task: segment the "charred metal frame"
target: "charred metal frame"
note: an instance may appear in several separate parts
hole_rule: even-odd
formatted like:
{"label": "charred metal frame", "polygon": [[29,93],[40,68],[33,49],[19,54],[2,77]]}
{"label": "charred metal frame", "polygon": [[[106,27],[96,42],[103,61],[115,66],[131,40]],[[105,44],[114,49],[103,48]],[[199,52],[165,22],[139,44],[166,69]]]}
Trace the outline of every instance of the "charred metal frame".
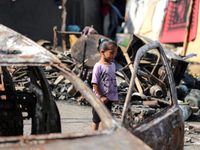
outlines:
{"label": "charred metal frame", "polygon": [[[183,149],[183,147],[184,141],[182,137],[184,136],[184,121],[181,114],[181,111],[178,105],[177,100],[177,94],[175,88],[175,84],[172,72],[169,66],[167,58],[159,42],[156,41],[154,42],[146,45],[140,48],[136,54],[135,60],[134,63],[134,73],[132,74],[129,89],[126,98],[122,115],[122,121],[121,125],[128,129],[130,131],[135,135],[141,139],[154,149]],[[164,66],[167,72],[165,73],[167,74],[170,86],[170,98],[171,102],[170,106],[166,107],[165,109],[154,116],[146,119],[142,124],[138,124],[137,126],[133,127],[130,126],[132,120],[130,120],[126,117],[131,114],[129,114],[130,102],[135,82],[136,75],[140,61],[141,58],[144,53],[153,49],[157,49],[161,55],[161,59],[163,60]]]}
{"label": "charred metal frame", "polygon": [[62,44],[62,46],[65,52],[66,49],[66,40],[65,36],[71,34],[76,34],[80,35],[83,33],[81,32],[73,32],[65,31],[61,30],[63,31],[58,31],[57,28],[57,26],[54,26],[53,30],[54,34],[54,37],[53,42],[54,40],[53,44],[53,48],[55,51],[58,45],[58,34],[61,34]]}
{"label": "charred metal frame", "polygon": [[[29,74],[31,82],[29,84],[30,91],[23,92],[14,90],[9,92],[9,89],[5,89],[5,91],[0,91],[0,96],[5,96],[5,99],[0,99],[0,121],[1,125],[0,132],[1,136],[23,135],[23,120],[32,118],[32,134],[40,134],[56,132],[61,132],[60,118],[59,113],[53,100],[49,86],[45,77],[43,69],[40,67],[28,67],[27,71],[31,71],[25,74]],[[40,81],[40,85],[38,85],[37,81]],[[9,86],[15,86],[13,85],[6,85]],[[4,124],[8,124],[5,127]]]}

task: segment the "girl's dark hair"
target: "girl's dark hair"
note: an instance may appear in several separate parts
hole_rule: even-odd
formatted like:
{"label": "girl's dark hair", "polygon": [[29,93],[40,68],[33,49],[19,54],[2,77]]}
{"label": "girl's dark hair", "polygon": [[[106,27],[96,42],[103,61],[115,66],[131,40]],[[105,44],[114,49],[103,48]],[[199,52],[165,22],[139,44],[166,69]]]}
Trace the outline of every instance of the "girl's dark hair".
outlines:
{"label": "girl's dark hair", "polygon": [[110,39],[104,39],[100,38],[98,42],[97,50],[100,51],[102,49],[105,51],[109,50],[111,45],[112,46],[118,47],[116,42]]}

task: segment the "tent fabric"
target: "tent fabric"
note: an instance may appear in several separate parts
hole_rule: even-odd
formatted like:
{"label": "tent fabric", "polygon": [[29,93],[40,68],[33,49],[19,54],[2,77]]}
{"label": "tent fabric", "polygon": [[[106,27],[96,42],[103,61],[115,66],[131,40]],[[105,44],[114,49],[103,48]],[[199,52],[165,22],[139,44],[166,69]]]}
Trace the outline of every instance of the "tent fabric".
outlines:
{"label": "tent fabric", "polygon": [[145,19],[144,19],[141,27],[139,31],[139,34],[143,35],[147,37],[151,37],[152,39],[153,35],[153,18],[157,3],[161,0],[152,0],[148,2],[147,5],[147,12],[145,16]]}
{"label": "tent fabric", "polygon": [[[175,2],[170,1],[166,16],[162,33],[160,41],[162,43],[173,43],[184,42],[184,40],[186,32],[187,18],[188,10],[190,5],[190,1],[180,0],[178,0]],[[196,38],[197,29],[198,15],[199,4],[199,0],[194,0],[193,10],[192,15],[192,21],[190,27],[191,25],[189,32],[189,37],[188,41],[190,41]]]}
{"label": "tent fabric", "polygon": [[144,12],[146,4],[149,1],[147,0],[129,0],[126,6],[126,15],[128,18],[128,20],[125,25],[124,30],[125,33],[130,33],[130,34],[134,33],[137,34],[142,24],[144,17],[145,13]]}
{"label": "tent fabric", "polygon": [[[194,53],[198,55],[194,57],[190,57],[190,58],[186,60],[191,61],[195,62],[200,63],[200,58],[199,60],[200,56],[200,51],[199,49],[200,45],[200,41],[199,43],[200,39],[200,34],[197,34],[195,39],[189,42],[188,45],[187,49],[186,54],[187,55]],[[200,33],[200,24],[199,26],[200,22],[200,12],[198,12],[198,24],[197,22],[198,26],[197,29],[197,33]]]}
{"label": "tent fabric", "polygon": [[127,2],[126,13],[127,17],[128,15],[128,20],[124,28],[124,33],[131,33],[140,34],[154,40],[159,40],[160,38],[161,33],[164,21],[164,16],[165,18],[167,8],[168,6],[168,1],[170,0],[129,0],[128,4]]}

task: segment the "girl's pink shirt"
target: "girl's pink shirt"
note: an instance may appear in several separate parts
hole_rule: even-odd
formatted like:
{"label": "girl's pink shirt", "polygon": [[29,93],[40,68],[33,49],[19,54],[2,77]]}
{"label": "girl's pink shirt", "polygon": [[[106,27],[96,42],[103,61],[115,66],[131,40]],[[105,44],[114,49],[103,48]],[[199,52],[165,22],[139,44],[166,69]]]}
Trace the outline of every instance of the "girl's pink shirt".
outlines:
{"label": "girl's pink shirt", "polygon": [[[112,65],[107,65],[97,62],[94,67],[93,70],[92,79],[91,83],[94,83],[98,85],[103,95],[109,99],[109,100],[114,101],[118,101],[118,93],[117,88],[116,77],[115,73],[116,69],[115,65],[112,61],[111,64]],[[97,97],[99,97],[98,96],[93,87],[93,90]]]}

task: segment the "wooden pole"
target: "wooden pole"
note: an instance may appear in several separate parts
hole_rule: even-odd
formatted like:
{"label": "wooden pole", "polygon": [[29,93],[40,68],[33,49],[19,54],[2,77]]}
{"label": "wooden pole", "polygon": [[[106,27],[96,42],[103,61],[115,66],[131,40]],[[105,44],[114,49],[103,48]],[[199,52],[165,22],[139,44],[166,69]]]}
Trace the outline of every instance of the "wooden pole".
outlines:
{"label": "wooden pole", "polygon": [[[67,16],[66,7],[66,0],[63,0],[62,3],[62,10],[63,8],[62,16],[62,20],[61,31],[65,31],[66,29],[66,14]],[[61,34],[62,38],[62,44],[63,50],[65,53],[66,49],[66,41],[65,34]]]}
{"label": "wooden pole", "polygon": [[183,47],[182,56],[185,56],[187,51],[188,44],[188,40],[189,36],[190,28],[192,16],[192,12],[194,1],[195,0],[191,0],[190,3],[190,4],[187,17],[186,31]]}
{"label": "wooden pole", "polygon": [[[124,55],[128,64],[129,64],[129,68],[131,72],[132,75],[134,70],[133,64],[132,64],[129,56],[128,53],[124,53]],[[139,93],[143,94],[143,91],[138,78],[136,76],[135,81],[135,83],[139,92]]]}

